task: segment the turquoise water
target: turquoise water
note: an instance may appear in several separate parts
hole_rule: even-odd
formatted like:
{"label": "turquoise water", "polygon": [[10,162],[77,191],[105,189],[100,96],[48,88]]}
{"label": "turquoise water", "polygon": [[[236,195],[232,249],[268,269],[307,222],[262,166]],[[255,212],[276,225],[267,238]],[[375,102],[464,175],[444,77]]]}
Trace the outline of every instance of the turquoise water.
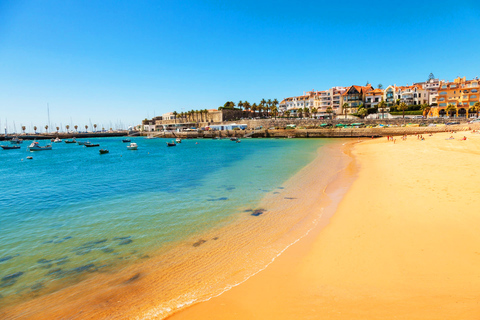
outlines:
{"label": "turquoise water", "polygon": [[[113,272],[126,265],[161,253],[163,249],[180,244],[184,240],[211,228],[229,223],[237,214],[255,206],[265,194],[281,187],[282,183],[314,158],[318,148],[331,142],[319,139],[245,139],[239,144],[229,140],[189,139],[174,147],[166,148],[166,139],[131,138],[140,145],[137,151],[129,151],[119,138],[98,138],[89,140],[110,150],[110,154],[100,155],[99,148],[87,148],[74,144],[56,143],[52,151],[26,152],[27,141],[20,150],[0,150],[0,304],[50,292],[77,282],[96,272]],[[25,158],[32,155],[31,161]]]}

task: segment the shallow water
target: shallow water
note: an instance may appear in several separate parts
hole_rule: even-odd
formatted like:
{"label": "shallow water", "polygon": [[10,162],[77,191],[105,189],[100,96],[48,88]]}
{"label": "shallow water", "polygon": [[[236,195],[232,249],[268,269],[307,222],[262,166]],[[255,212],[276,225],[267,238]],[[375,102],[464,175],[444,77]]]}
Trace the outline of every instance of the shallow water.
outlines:
{"label": "shallow water", "polygon": [[[54,291],[82,281],[95,273],[115,272],[133,263],[150,258],[176,246],[181,246],[185,240],[230,223],[240,214],[251,213],[252,218],[263,215],[256,204],[267,194],[274,194],[282,190],[282,184],[316,156],[318,148],[332,142],[319,139],[245,139],[239,144],[229,140],[189,139],[174,147],[166,148],[166,139],[131,138],[140,145],[137,151],[129,151],[119,138],[97,138],[90,141],[110,150],[110,154],[100,155],[99,148],[87,148],[74,144],[56,143],[52,151],[26,152],[28,142],[24,142],[21,150],[0,150],[0,305],[6,305]],[[199,239],[193,246],[200,246],[204,243]]]}

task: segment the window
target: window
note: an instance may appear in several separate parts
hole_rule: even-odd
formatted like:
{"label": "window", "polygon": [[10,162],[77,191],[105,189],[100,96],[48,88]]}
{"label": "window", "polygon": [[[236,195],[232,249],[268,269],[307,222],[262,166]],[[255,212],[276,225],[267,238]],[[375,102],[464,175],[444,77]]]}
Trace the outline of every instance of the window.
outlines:
{"label": "window", "polygon": [[445,99],[446,98],[443,97],[439,98],[439,101],[445,101]]}
{"label": "window", "polygon": [[478,97],[476,95],[472,95],[471,94],[470,99],[475,99]]}
{"label": "window", "polygon": [[478,92],[478,90],[476,89],[472,89],[471,92],[474,93]]}
{"label": "window", "polygon": [[451,88],[456,88],[458,86],[454,85],[451,85]]}
{"label": "window", "polygon": [[442,88],[442,89],[446,89],[447,87],[447,85],[443,85]]}
{"label": "window", "polygon": [[446,107],[447,104],[445,103],[440,103],[439,106],[442,107]]}
{"label": "window", "polygon": [[443,91],[439,93],[441,94],[439,95],[445,95],[448,93],[444,91]]}

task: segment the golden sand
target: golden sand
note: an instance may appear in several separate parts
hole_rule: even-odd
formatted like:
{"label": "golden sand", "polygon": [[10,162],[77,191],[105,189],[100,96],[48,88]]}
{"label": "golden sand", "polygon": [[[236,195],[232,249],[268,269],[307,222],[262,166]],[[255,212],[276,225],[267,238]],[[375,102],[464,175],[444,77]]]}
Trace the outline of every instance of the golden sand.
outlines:
{"label": "golden sand", "polygon": [[[289,249],[265,270],[229,291],[207,302],[197,304],[171,317],[171,319],[462,319],[480,319],[480,134],[460,132],[454,134],[444,133],[427,136],[423,141],[412,135],[405,141],[397,137],[394,144],[385,138],[367,141],[356,145],[353,153],[359,168],[358,177],[339,206],[329,225],[322,230],[318,229]],[[452,135],[455,139],[445,140]],[[467,140],[460,140],[465,135]]]}

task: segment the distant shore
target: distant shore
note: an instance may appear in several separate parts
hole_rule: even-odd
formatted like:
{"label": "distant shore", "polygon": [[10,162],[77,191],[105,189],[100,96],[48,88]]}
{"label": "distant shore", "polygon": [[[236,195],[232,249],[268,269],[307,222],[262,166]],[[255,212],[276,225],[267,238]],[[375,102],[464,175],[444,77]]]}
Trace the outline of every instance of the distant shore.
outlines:
{"label": "distant shore", "polygon": [[480,289],[480,236],[476,227],[480,224],[477,176],[480,172],[477,162],[480,151],[480,134],[476,132],[450,132],[388,140],[384,138],[366,141],[356,145],[353,152],[359,169],[358,176],[342,201],[327,227],[304,239],[288,250],[268,268],[243,284],[207,302],[197,304],[169,318],[173,320],[190,319],[381,319],[480,319],[478,296]]}
{"label": "distant shore", "polygon": [[117,131],[113,132],[94,132],[82,133],[76,132],[74,133],[70,132],[66,133],[66,132],[45,133],[29,134],[31,133],[23,134],[24,133],[18,134],[7,134],[7,136],[4,134],[0,135],[0,141],[10,140],[14,137],[18,137],[19,139],[28,140],[47,140],[54,139],[57,137],[61,139],[83,138],[106,137],[118,137],[125,136],[129,135],[130,131]]}

